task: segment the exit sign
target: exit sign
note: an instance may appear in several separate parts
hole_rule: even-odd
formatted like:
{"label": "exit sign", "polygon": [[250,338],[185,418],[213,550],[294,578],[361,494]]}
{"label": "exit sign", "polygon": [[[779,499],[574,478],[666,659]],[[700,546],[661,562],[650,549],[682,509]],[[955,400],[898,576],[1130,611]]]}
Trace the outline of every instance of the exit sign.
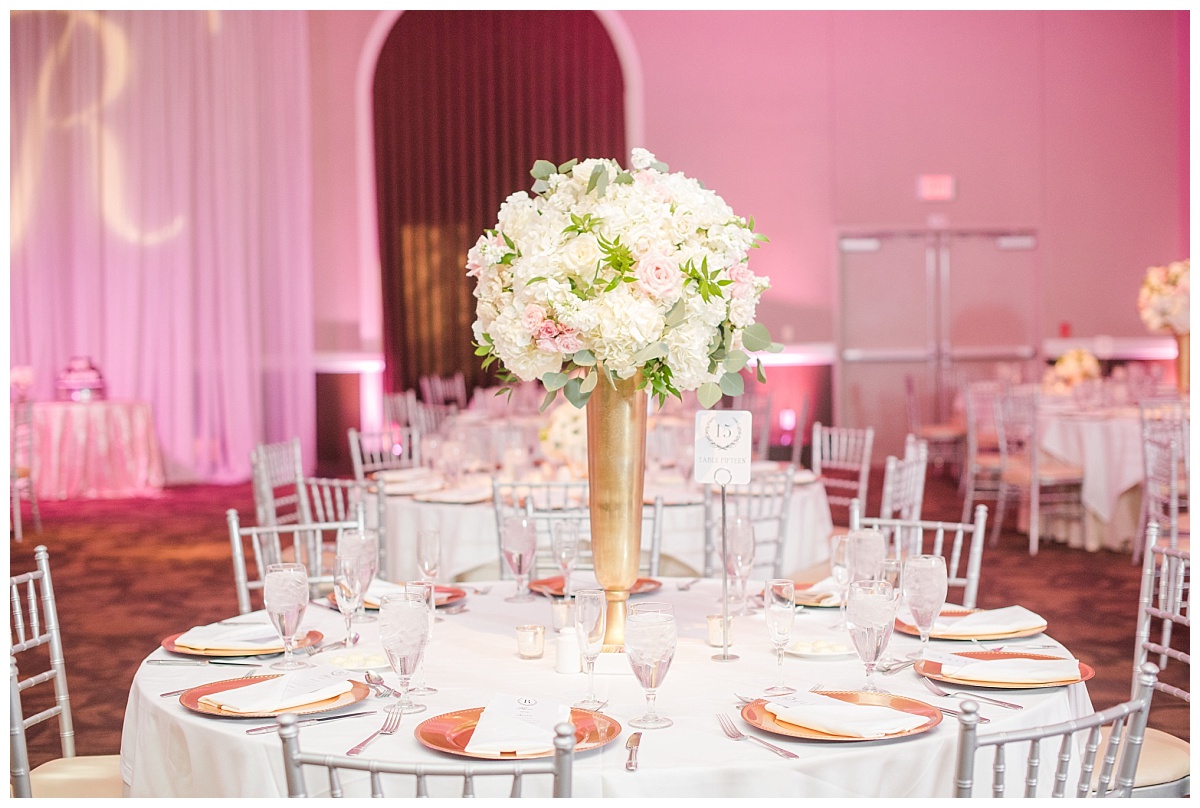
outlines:
{"label": "exit sign", "polygon": [[955,176],[947,174],[929,174],[917,176],[917,197],[923,201],[951,201],[955,199],[956,191]]}

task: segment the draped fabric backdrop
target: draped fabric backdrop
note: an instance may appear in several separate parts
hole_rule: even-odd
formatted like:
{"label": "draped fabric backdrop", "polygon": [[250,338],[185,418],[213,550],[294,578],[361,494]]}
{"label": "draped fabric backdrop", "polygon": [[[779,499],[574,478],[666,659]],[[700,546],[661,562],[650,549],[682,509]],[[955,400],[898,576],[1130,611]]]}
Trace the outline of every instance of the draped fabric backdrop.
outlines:
{"label": "draped fabric backdrop", "polygon": [[90,355],[106,377],[110,398],[147,400],[152,405],[169,482],[243,480],[249,476],[249,454],[255,443],[300,437],[307,462],[315,459],[315,395],[312,356],[310,106],[307,25],[305,12],[104,11],[15,12],[11,12],[11,187],[11,364],[33,366],[36,398],[52,398],[55,377],[72,355]]}
{"label": "draped fabric backdrop", "polygon": [[529,170],[538,158],[561,164],[572,158],[612,157],[626,164],[623,78],[616,51],[599,18],[591,11],[409,11],[400,15],[377,62],[374,87],[375,148],[384,313],[385,387],[390,390],[417,389],[420,376],[464,371],[471,387],[495,383],[480,367],[471,345],[475,306],[472,281],[465,276],[466,253],[483,231],[495,224],[499,206],[509,194],[532,186]]}

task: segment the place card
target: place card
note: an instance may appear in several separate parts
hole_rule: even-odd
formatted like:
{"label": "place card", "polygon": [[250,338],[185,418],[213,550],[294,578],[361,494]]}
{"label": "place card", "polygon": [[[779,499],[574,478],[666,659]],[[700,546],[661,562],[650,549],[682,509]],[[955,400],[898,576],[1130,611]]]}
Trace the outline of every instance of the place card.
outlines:
{"label": "place card", "polygon": [[752,417],[750,411],[718,410],[706,410],[695,413],[694,479],[697,483],[726,485],[750,483],[751,477]]}

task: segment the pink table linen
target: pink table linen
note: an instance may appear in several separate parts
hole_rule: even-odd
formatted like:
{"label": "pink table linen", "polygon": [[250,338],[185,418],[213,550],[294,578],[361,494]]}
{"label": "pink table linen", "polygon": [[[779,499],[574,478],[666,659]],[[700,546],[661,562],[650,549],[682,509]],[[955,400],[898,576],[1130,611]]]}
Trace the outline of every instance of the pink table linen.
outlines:
{"label": "pink table linen", "polygon": [[33,407],[36,453],[35,473],[38,497],[45,500],[129,498],[158,496],[165,484],[160,448],[155,434],[151,409],[146,402],[97,401],[88,403],[66,402],[36,402]]}

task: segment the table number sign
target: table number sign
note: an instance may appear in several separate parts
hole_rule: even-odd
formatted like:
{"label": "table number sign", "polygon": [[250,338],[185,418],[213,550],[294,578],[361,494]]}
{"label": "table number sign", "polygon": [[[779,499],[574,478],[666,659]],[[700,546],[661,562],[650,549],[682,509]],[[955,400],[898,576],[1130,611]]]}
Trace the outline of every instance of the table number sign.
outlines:
{"label": "table number sign", "polygon": [[[695,425],[694,474],[695,481],[702,484],[746,484],[750,482],[752,423],[751,413],[747,411],[719,410],[697,411]],[[722,470],[727,471],[729,476],[718,473]]]}

